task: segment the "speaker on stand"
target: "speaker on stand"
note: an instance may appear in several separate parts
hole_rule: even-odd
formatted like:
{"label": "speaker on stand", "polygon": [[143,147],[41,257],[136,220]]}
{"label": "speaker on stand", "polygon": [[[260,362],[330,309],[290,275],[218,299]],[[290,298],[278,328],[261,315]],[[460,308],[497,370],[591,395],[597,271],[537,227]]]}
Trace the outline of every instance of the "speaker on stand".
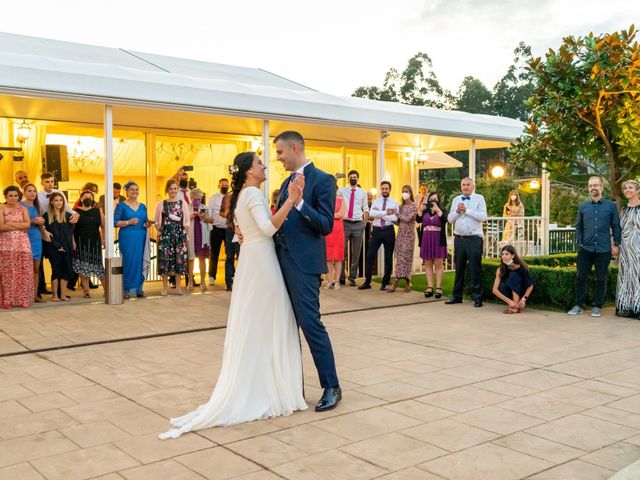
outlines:
{"label": "speaker on stand", "polygon": [[42,166],[43,172],[49,172],[53,173],[57,182],[69,180],[67,145],[42,145]]}

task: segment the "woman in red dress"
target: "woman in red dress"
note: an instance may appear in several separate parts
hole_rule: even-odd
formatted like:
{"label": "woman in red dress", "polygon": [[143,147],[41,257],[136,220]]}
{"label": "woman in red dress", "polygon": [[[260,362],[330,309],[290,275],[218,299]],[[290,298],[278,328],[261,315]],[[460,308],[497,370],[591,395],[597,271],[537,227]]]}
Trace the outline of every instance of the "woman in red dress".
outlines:
{"label": "woman in red dress", "polygon": [[344,233],[343,218],[346,213],[346,206],[339,192],[336,197],[336,201],[334,219],[334,224],[332,232],[326,236],[326,256],[328,271],[326,276],[327,282],[325,286],[326,289],[340,289],[339,279],[341,272],[342,261],[344,260]]}

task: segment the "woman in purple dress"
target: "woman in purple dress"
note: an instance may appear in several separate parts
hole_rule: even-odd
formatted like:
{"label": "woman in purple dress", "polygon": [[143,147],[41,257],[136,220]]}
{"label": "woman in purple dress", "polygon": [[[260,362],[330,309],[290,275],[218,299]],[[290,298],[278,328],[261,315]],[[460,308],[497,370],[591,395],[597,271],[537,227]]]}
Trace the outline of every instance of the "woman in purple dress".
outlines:
{"label": "woman in purple dress", "polygon": [[448,212],[441,203],[440,195],[436,192],[431,192],[419,207],[416,220],[422,224],[423,228],[423,236],[420,251],[420,256],[423,260],[427,285],[424,295],[428,298],[434,296],[434,275],[436,281],[435,298],[442,298],[442,280],[444,269],[443,259],[447,258],[446,224]]}
{"label": "woman in purple dress", "polygon": [[411,292],[411,275],[413,263],[415,242],[416,238],[415,221],[417,210],[417,206],[414,200],[412,188],[408,185],[402,186],[402,200],[399,211],[397,214],[399,226],[395,242],[395,250],[396,258],[394,275],[395,279],[394,283],[387,288],[387,292],[392,293],[397,289],[399,280],[405,279],[405,292]]}

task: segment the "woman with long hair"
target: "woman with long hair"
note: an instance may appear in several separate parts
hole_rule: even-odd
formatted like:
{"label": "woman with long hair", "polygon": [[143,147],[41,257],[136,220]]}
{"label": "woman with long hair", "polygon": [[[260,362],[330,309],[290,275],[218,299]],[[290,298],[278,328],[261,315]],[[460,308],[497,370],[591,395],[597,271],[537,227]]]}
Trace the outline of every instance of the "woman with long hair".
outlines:
{"label": "woman with long hair", "polygon": [[175,275],[176,294],[182,295],[181,282],[181,275],[188,274],[188,244],[187,234],[190,224],[190,215],[189,206],[178,197],[180,190],[175,179],[169,179],[165,187],[166,199],[159,202],[156,206],[154,218],[156,228],[158,232],[158,252],[157,256],[158,266],[158,272],[162,277],[163,286],[161,295],[165,297],[168,293],[168,275]]}
{"label": "woman with long hair", "polygon": [[72,252],[75,248],[75,242],[73,238],[73,231],[74,225],[70,223],[71,214],[65,211],[66,205],[65,198],[61,192],[54,191],[49,198],[49,202],[47,210],[44,215],[45,227],[49,234],[47,244],[46,242],[47,253],[52,269],[52,302],[64,301],[68,301],[68,297],[66,296],[67,284],[73,273],[72,262]]}
{"label": "woman with long hair", "polygon": [[277,257],[273,237],[301,197],[305,179],[301,174],[289,183],[286,199],[272,217],[266,198],[259,188],[266,178],[266,167],[255,152],[244,152],[235,157],[232,169],[232,193],[229,209],[230,217],[236,219],[243,238],[242,254],[239,258],[230,305],[220,374],[209,401],[192,412],[170,421],[176,427],[160,435],[161,439],[176,438],[186,432],[218,426],[223,426],[284,415],[308,408],[303,398],[301,352],[296,321]]}
{"label": "woman with long hair", "polygon": [[84,298],[90,298],[89,283],[89,278],[94,276],[101,280],[104,278],[104,269],[102,257],[102,248],[104,244],[105,226],[104,216],[94,198],[94,193],[90,190],[84,190],[79,197],[80,206],[74,209],[79,214],[79,218],[74,228],[75,249],[72,262],[74,271],[79,274]]}
{"label": "woman with long hair", "polygon": [[411,292],[411,275],[413,264],[416,235],[416,231],[414,227],[416,220],[417,208],[412,189],[410,185],[404,185],[402,188],[402,199],[397,217],[398,217],[398,230],[395,242],[395,251],[396,259],[394,275],[395,278],[394,283],[387,288],[387,292],[392,293],[396,290],[401,279],[405,279],[405,292]]}
{"label": "woman with long hair", "polygon": [[34,298],[33,275],[33,262],[28,232],[31,224],[28,209],[19,203],[22,194],[18,187],[12,185],[4,189],[3,193],[7,204],[0,205],[0,296],[3,308],[8,309],[17,305],[28,308]]}
{"label": "woman with long hair", "polygon": [[325,286],[326,289],[339,289],[340,285],[339,281],[341,273],[342,263],[344,260],[344,248],[345,240],[343,219],[347,212],[346,204],[343,200],[342,193],[338,191],[336,197],[336,202],[334,212],[334,220],[333,229],[331,233],[325,237],[326,245],[326,257],[328,272],[326,275],[327,282]]}
{"label": "woman with long hair", "polygon": [[[442,204],[440,194],[436,192],[432,192],[425,196],[423,202],[418,208],[416,220],[422,224],[423,230],[422,243],[420,249],[420,255],[425,269],[426,285],[424,296],[428,298],[435,296],[436,299],[440,299],[443,293],[442,288],[442,281],[444,270],[444,260],[448,257],[447,246],[446,227],[448,212]],[[435,291],[434,288],[434,278],[435,280]]]}
{"label": "woman with long hair", "polygon": [[42,303],[46,301],[38,295],[39,279],[39,271],[43,253],[43,243],[42,239],[44,230],[44,219],[39,213],[40,210],[38,198],[37,189],[35,185],[28,183],[23,187],[23,200],[19,203],[23,206],[26,207],[29,213],[30,221],[30,226],[28,232],[34,268],[34,294],[36,303]]}
{"label": "woman with long hair", "polygon": [[[503,217],[521,217],[525,216],[525,212],[524,205],[521,200],[518,191],[512,190],[509,194],[507,201],[503,208]],[[524,233],[522,230],[523,228],[523,224],[522,220],[512,220],[506,222],[503,234],[503,241],[509,241],[521,238]]]}
{"label": "woman with long hair", "polygon": [[623,193],[627,200],[627,205],[622,209],[620,220],[622,240],[620,246],[618,280],[616,295],[616,315],[640,319],[640,197],[640,182],[633,180],[627,180],[622,185]]}
{"label": "woman with long hair", "polygon": [[118,202],[114,214],[114,226],[118,228],[118,241],[123,267],[123,281],[124,299],[128,299],[133,295],[139,298],[144,297],[143,287],[145,278],[145,247],[148,241],[148,229],[153,222],[148,219],[148,214],[146,205],[138,201],[139,193],[139,187],[134,181],[129,181],[124,186],[126,197],[124,201]]}
{"label": "woman with long hair", "polygon": [[205,203],[203,193],[198,187],[190,191],[191,202],[190,209],[190,226],[188,238],[190,245],[189,250],[194,253],[194,259],[189,259],[188,267],[189,273],[189,278],[188,289],[193,291],[194,281],[194,260],[198,259],[200,275],[200,288],[202,292],[207,291],[206,280],[206,260],[210,255],[210,243],[211,222],[214,220],[209,216],[206,201]]}
{"label": "woman with long hair", "polygon": [[534,287],[533,281],[528,266],[525,261],[521,259],[512,245],[506,245],[500,250],[501,263],[496,271],[496,275],[492,290],[495,296],[504,301],[508,305],[503,313],[510,314],[520,313],[525,307],[528,299]]}

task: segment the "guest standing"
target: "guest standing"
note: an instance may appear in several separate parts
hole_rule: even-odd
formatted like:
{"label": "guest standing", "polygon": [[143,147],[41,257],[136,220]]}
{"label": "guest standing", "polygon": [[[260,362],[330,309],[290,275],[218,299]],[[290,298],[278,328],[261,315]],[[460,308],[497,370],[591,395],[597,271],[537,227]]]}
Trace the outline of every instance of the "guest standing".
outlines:
{"label": "guest standing", "polygon": [[[507,202],[503,208],[503,217],[521,217],[525,216],[525,212],[524,205],[521,200],[519,194],[516,190],[512,190],[509,194]],[[522,220],[511,220],[506,222],[503,234],[503,241],[510,241],[521,238],[523,234],[523,224]]]}
{"label": "guest standing", "polygon": [[[427,198],[428,188],[426,184],[420,184],[417,198],[416,203],[419,209],[422,204],[427,202]],[[422,245],[423,233],[423,225],[421,221],[418,221],[418,225],[416,229],[418,238],[418,245],[420,249]]]}
{"label": "guest standing", "polygon": [[146,205],[138,202],[139,186],[130,180],[124,187],[126,195],[126,200],[118,202],[114,214],[114,226],[119,228],[118,237],[119,248],[123,266],[123,282],[124,298],[128,300],[132,294],[140,298],[144,297],[143,286],[145,278],[145,248],[148,243],[148,228],[150,224]]}
{"label": "guest standing", "polygon": [[629,202],[622,210],[620,222],[621,226],[621,236],[616,304],[616,315],[640,319],[640,201],[639,197],[640,191],[640,182],[633,180],[629,180],[623,183],[623,193]]}
{"label": "guest standing", "polygon": [[233,218],[229,215],[232,192],[228,192],[224,197],[221,205],[220,216],[225,218],[227,227],[226,229],[225,248],[225,253],[226,257],[225,262],[225,279],[226,291],[232,291],[235,272],[235,262],[239,259],[240,249],[240,244],[236,236]]}
{"label": "guest standing", "polygon": [[329,288],[339,289],[340,285],[339,281],[341,272],[342,264],[344,260],[344,245],[345,241],[343,219],[346,213],[346,205],[339,191],[336,196],[336,201],[334,213],[334,223],[332,232],[325,237],[326,241],[326,255],[328,271],[327,276],[327,282],[324,288],[331,289]]}
{"label": "guest standing", "polygon": [[358,287],[360,290],[371,289],[371,283],[373,264],[376,259],[380,246],[384,246],[384,272],[380,289],[385,291],[390,281],[395,243],[395,232],[394,225],[398,222],[397,214],[399,210],[399,206],[397,202],[390,198],[391,183],[387,181],[383,181],[380,185],[380,190],[381,196],[372,203],[370,211],[370,215],[373,219],[373,226],[372,235],[369,248],[366,255],[365,276],[365,282]]}
{"label": "guest standing", "polygon": [[508,314],[513,314],[520,313],[524,310],[527,301],[534,287],[533,280],[526,262],[519,257],[514,247],[509,244],[501,248],[501,264],[497,269],[492,291],[494,295],[506,303],[507,307],[503,313]]}
{"label": "guest standing", "polygon": [[73,272],[72,263],[72,252],[75,248],[73,236],[73,231],[74,225],[70,223],[71,215],[69,212],[65,211],[66,205],[65,197],[59,192],[55,192],[50,195],[47,211],[44,215],[45,227],[50,234],[46,245],[47,253],[52,269],[52,301],[56,302],[69,300],[66,294],[67,284]]}
{"label": "guest standing", "polygon": [[[576,241],[579,247],[577,263],[576,288],[576,304],[567,313],[571,315],[581,315],[586,301],[587,278],[595,264],[595,272],[596,282],[591,314],[592,317],[600,317],[602,306],[605,300],[609,270],[609,266],[612,254],[618,256],[621,239],[620,223],[617,207],[615,203],[602,197],[603,189],[603,181],[601,177],[593,176],[588,180],[588,189],[592,199],[582,203],[579,208],[576,223]],[[611,242],[611,236],[613,236],[614,245],[612,249]]]}
{"label": "guest standing", "polygon": [[[448,255],[447,248],[447,242],[446,227],[448,212],[441,202],[439,193],[433,192],[426,196],[422,204],[420,205],[416,219],[422,225],[423,235],[420,251],[420,256],[423,261],[423,265],[425,269],[426,287],[424,294],[426,298],[434,297],[439,300],[442,296],[442,281],[444,270],[444,262]],[[434,276],[435,278],[435,293],[434,290]]]}
{"label": "guest standing", "polygon": [[[356,286],[355,280],[357,276],[357,272],[361,254],[365,224],[368,218],[368,213],[367,192],[358,186],[359,174],[356,170],[351,170],[348,174],[349,186],[341,188],[339,191],[347,207],[347,212],[343,222],[345,237],[345,249],[344,258],[349,259],[348,272],[349,286]],[[345,285],[345,274],[346,266],[343,262],[340,278],[340,284]]]}
{"label": "guest standing", "polygon": [[[189,234],[188,237],[189,242],[193,244],[194,255],[198,260],[200,275],[200,288],[202,292],[207,291],[206,278],[207,273],[206,268],[206,261],[210,256],[210,234],[211,228],[210,223],[212,219],[208,214],[208,209],[206,204],[203,200],[203,192],[198,188],[194,188],[191,192],[191,197],[192,203]],[[189,273],[191,280],[189,284],[192,290],[195,281],[193,271],[193,261],[189,260]]]}
{"label": "guest standing", "polygon": [[9,309],[16,304],[28,308],[34,297],[33,261],[28,233],[31,224],[27,208],[19,204],[21,193],[18,187],[12,185],[4,189],[3,193],[6,201],[6,205],[0,205],[0,284],[2,303],[2,308]]}
{"label": "guest standing", "polygon": [[96,277],[102,281],[104,277],[104,268],[102,256],[102,248],[104,244],[104,216],[94,198],[94,193],[90,190],[84,190],[79,197],[80,205],[75,210],[80,216],[74,230],[75,247],[72,263],[74,271],[79,274],[84,298],[90,298],[89,283],[91,277]]}
{"label": "guest standing", "polygon": [[44,219],[39,213],[38,197],[36,187],[32,184],[28,183],[23,186],[24,196],[21,205],[27,208],[30,219],[30,226],[28,232],[29,239],[33,261],[34,275],[34,294],[36,303],[42,303],[46,301],[38,294],[39,272],[43,254],[43,250],[42,237],[44,229]]}
{"label": "guest standing", "polygon": [[212,223],[210,232],[209,245],[210,256],[209,259],[209,285],[213,286],[215,283],[218,267],[219,256],[222,245],[224,244],[226,252],[226,232],[227,228],[226,219],[221,216],[220,213],[224,196],[229,192],[229,182],[227,178],[221,178],[218,183],[218,192],[210,197],[208,204],[208,216]]}
{"label": "guest standing", "polygon": [[165,192],[168,198],[161,201],[156,206],[154,218],[158,234],[158,272],[162,277],[163,287],[161,295],[166,296],[168,292],[168,275],[175,275],[176,294],[182,295],[181,284],[181,275],[187,275],[188,248],[187,235],[190,222],[190,213],[188,204],[178,197],[180,191],[175,180],[171,179],[166,182]]}
{"label": "guest standing", "polygon": [[395,242],[395,252],[396,256],[395,267],[395,282],[386,290],[391,293],[395,292],[401,279],[405,279],[405,292],[411,292],[411,277],[414,255],[414,250],[416,238],[416,231],[414,228],[416,220],[417,206],[414,200],[413,192],[411,186],[407,185],[402,187],[402,203],[399,208],[398,216],[398,230]]}
{"label": "guest standing", "polygon": [[473,178],[467,177],[461,181],[461,188],[462,194],[455,197],[452,202],[451,210],[448,215],[448,221],[454,224],[454,252],[455,274],[454,286],[452,298],[446,301],[445,304],[451,304],[462,303],[466,268],[468,263],[471,291],[471,297],[474,301],[474,307],[482,307],[481,273],[481,265],[483,249],[483,228],[482,224],[487,218],[486,202],[483,196],[474,192],[475,186]]}

